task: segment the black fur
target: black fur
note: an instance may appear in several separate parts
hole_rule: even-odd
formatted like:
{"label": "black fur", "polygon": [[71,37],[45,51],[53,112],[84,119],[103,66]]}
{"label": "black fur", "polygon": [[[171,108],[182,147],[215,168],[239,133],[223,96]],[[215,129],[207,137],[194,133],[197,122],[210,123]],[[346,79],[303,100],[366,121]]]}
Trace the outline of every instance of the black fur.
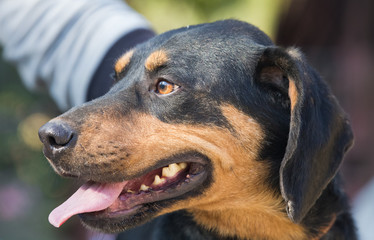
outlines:
{"label": "black fur", "polygon": [[[96,112],[111,111],[122,117],[135,112],[140,112],[154,116],[163,122],[223,127],[234,131],[220,109],[221,104],[229,104],[255,119],[263,128],[266,134],[258,161],[269,161],[271,165],[266,187],[283,196],[287,206],[284,210],[292,221],[305,227],[307,233],[310,238],[319,237],[323,228],[333,224],[329,231],[320,239],[355,239],[354,226],[346,199],[336,175],[344,154],[352,144],[352,134],[347,118],[327,86],[313,69],[309,66],[300,52],[295,49],[285,49],[274,46],[270,39],[254,26],[236,20],[228,20],[207,24],[198,25],[174,30],[160,35],[136,47],[130,63],[123,72],[117,75],[117,82],[105,96],[70,111],[62,116],[69,122],[75,122],[77,132],[86,115]],[[211,231],[197,225],[186,212],[181,211],[156,218],[151,222],[122,234],[119,239],[237,239],[220,237],[217,232]],[[144,67],[144,61],[153,51],[164,48],[170,60],[154,71],[147,71]],[[157,96],[153,90],[155,85],[162,78],[179,86],[178,91],[166,97]],[[92,180],[111,181],[124,179],[122,175],[115,173],[109,178],[100,177],[99,172],[93,176],[89,169],[80,171],[80,176]],[[47,149],[45,153],[56,165],[61,164],[60,156],[54,155]],[[290,95],[291,83],[295,85],[296,96]],[[201,189],[209,188],[210,182]],[[68,164],[64,164],[65,169],[69,169]]]}

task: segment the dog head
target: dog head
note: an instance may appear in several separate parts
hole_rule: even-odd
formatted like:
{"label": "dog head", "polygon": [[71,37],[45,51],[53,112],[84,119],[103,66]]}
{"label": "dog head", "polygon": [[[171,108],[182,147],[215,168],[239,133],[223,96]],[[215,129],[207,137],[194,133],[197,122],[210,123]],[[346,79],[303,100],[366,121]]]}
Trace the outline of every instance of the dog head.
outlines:
{"label": "dog head", "polygon": [[[87,225],[107,231],[119,231],[142,223],[156,216],[182,209],[188,209],[207,226],[202,213],[228,209],[245,209],[257,214],[274,211],[292,224],[301,222],[327,185],[334,177],[345,153],[352,143],[352,133],[346,117],[326,85],[306,62],[301,53],[295,48],[285,49],[275,46],[267,36],[252,25],[232,20],[218,22],[187,27],[162,34],[124,54],[115,63],[115,76],[116,82],[110,91],[102,97],[75,108],[52,120],[40,129],[39,134],[44,146],[44,153],[57,173],[66,176],[78,177],[89,182],[82,191],[94,187],[101,188],[97,192],[110,195],[107,205],[100,203],[86,210],[77,207],[69,216],[80,213],[82,219]],[[87,197],[101,197],[88,194]],[[65,221],[60,219],[58,225]]]}

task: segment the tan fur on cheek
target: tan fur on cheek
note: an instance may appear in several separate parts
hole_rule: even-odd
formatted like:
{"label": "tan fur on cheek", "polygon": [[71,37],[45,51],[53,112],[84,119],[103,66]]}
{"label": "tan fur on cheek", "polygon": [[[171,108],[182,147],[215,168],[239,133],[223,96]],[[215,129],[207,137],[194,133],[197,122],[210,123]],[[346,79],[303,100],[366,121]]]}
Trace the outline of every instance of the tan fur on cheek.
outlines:
{"label": "tan fur on cheek", "polygon": [[[196,151],[215,161],[215,165],[221,169],[228,171],[234,167],[240,165],[243,159],[248,158],[255,158],[260,140],[260,131],[255,130],[256,127],[254,123],[247,137],[248,144],[244,144],[236,139],[228,130],[216,127],[188,125],[180,124],[166,124],[151,116],[144,114],[134,114],[130,116],[117,116],[109,114],[88,116],[86,123],[82,126],[80,135],[75,152],[76,159],[83,158],[87,165],[106,165],[113,171],[119,170],[127,175],[132,175],[136,174],[146,167],[152,167],[156,160],[160,160],[172,156],[170,155],[191,151]],[[244,151],[242,146],[250,144],[251,139],[253,146]],[[120,169],[125,167],[125,171]],[[110,162],[110,165],[104,164]]]}
{"label": "tan fur on cheek", "polygon": [[[186,200],[176,204],[171,208],[162,211],[159,215],[181,209],[186,209],[193,215],[196,222],[208,229],[212,229],[225,236],[238,236],[243,238],[264,239],[305,239],[305,233],[302,227],[291,222],[283,210],[285,206],[282,198],[270,190],[265,182],[269,173],[269,166],[263,161],[257,160],[263,137],[263,131],[256,121],[230,105],[225,105],[221,107],[222,112],[234,129],[236,133],[226,132],[219,135],[217,130],[214,135],[210,135],[210,141],[214,146],[219,146],[217,155],[211,154],[209,156],[213,163],[214,170],[213,177],[213,183],[210,188],[206,190],[202,196]],[[204,136],[209,139],[209,133],[204,132]]]}
{"label": "tan fur on cheek", "polygon": [[[263,161],[257,160],[263,137],[263,131],[256,121],[230,105],[225,105],[221,107],[223,114],[235,130],[236,133],[215,131],[211,133],[205,131],[201,133],[208,142],[217,147],[206,153],[213,163],[214,170],[213,175],[213,183],[210,188],[206,190],[202,196],[180,202],[161,212],[160,215],[181,209],[186,209],[194,216],[195,220],[205,228],[214,230],[225,236],[232,236],[237,235],[243,238],[255,237],[253,239],[304,239],[305,233],[302,227],[291,222],[283,210],[285,206],[282,198],[271,191],[265,182],[269,173],[269,166]],[[194,137],[199,136],[193,132]],[[211,153],[218,150],[217,154]]]}

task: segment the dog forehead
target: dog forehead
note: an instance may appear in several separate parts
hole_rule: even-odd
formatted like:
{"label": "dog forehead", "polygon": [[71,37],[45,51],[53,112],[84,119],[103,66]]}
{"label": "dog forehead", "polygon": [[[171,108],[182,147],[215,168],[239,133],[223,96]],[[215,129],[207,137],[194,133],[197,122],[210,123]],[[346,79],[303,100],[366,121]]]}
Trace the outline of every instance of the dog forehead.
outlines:
{"label": "dog forehead", "polygon": [[266,34],[256,27],[248,23],[240,21],[234,20],[224,20],[211,23],[202,24],[184,27],[161,34],[153,38],[162,45],[163,43],[172,42],[172,44],[184,44],[189,42],[191,43],[208,42],[214,44],[217,42],[229,42],[246,43],[242,40],[246,39],[250,42],[259,45],[268,46],[273,45],[272,41]]}
{"label": "dog forehead", "polygon": [[273,45],[271,39],[264,33],[256,27],[247,23],[235,20],[224,20],[211,23],[188,26],[163,33],[151,39],[145,43],[139,46],[139,51],[146,55],[146,58],[154,52],[160,49],[165,49],[171,55],[176,54],[193,53],[197,54],[208,53],[212,54],[224,51],[232,51],[233,55],[236,49],[246,48],[249,51],[255,49]]}

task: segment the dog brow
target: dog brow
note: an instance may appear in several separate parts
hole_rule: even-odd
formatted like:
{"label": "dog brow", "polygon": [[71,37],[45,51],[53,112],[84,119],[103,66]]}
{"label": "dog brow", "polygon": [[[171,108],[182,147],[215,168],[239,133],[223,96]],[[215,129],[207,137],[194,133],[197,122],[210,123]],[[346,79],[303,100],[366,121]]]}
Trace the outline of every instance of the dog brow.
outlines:
{"label": "dog brow", "polygon": [[125,53],[115,62],[114,69],[116,73],[116,74],[120,74],[123,70],[130,62],[132,55],[133,57],[134,50],[132,49]]}
{"label": "dog brow", "polygon": [[160,50],[155,51],[149,55],[145,62],[145,68],[149,71],[153,71],[160,67],[164,66],[169,59],[168,58],[167,54],[164,49],[163,51],[162,49]]}

